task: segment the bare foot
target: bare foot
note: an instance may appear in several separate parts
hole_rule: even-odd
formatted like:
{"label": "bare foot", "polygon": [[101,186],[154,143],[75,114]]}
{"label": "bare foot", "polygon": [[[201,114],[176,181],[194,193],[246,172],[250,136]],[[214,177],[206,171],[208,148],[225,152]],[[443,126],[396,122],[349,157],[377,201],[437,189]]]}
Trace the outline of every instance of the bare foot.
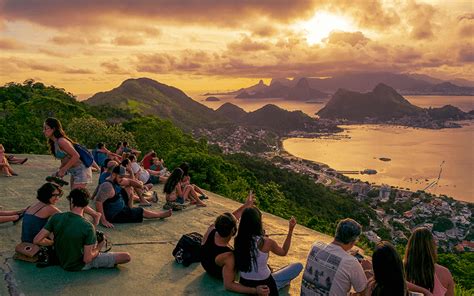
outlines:
{"label": "bare foot", "polygon": [[168,210],[160,213],[163,215],[160,217],[161,219],[169,217],[172,215],[172,209],[170,209]]}
{"label": "bare foot", "polygon": [[197,205],[195,206],[200,207],[207,207],[207,205],[206,204],[201,202],[202,203],[197,203]]}

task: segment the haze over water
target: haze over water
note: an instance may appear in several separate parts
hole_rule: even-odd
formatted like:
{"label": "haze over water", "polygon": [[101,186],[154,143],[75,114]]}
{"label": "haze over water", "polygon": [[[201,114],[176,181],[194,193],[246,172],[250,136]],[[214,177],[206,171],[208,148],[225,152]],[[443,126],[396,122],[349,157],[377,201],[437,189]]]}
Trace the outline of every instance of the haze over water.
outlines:
{"label": "haze over water", "polygon": [[[436,194],[445,194],[456,199],[474,202],[474,154],[473,146],[474,122],[470,122],[467,126],[459,129],[452,129],[434,130],[407,128],[394,126],[368,125],[357,125],[341,126],[346,130],[337,136],[325,139],[312,139],[292,138],[284,141],[283,148],[293,155],[306,159],[324,163],[337,170],[354,170],[375,169],[379,172],[375,175],[347,175],[352,177],[378,184],[386,184],[416,190],[425,188],[438,177],[441,162],[445,161],[438,185],[426,191]],[[390,162],[379,161],[380,157],[392,158]]]}

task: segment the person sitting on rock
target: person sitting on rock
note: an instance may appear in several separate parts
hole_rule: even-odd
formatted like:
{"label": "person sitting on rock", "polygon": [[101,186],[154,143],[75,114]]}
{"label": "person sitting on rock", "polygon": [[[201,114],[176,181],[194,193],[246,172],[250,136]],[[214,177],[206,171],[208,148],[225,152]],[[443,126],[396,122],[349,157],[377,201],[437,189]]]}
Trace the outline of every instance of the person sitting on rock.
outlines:
{"label": "person sitting on rock", "polygon": [[248,287],[236,282],[235,281],[235,265],[233,249],[230,245],[230,242],[237,232],[237,223],[244,209],[253,206],[254,198],[250,193],[245,203],[232,213],[225,213],[218,216],[213,224],[210,225],[203,237],[201,251],[201,264],[205,271],[212,277],[223,280],[223,283],[226,290],[234,292],[247,294],[268,295],[269,291],[268,286],[262,285],[255,287]]}
{"label": "person sitting on rock", "polygon": [[181,184],[184,191],[187,186],[191,186],[191,187],[197,194],[199,198],[199,199],[203,200],[204,199],[208,199],[208,198],[201,189],[197,185],[193,184],[191,184],[191,181],[189,173],[189,165],[187,162],[183,162],[180,166],[180,167],[183,171],[183,179],[182,177]]}
{"label": "person sitting on rock", "polygon": [[139,151],[128,146],[128,142],[125,141],[121,143],[119,142],[121,144],[118,148],[115,154],[122,155],[122,160],[123,159],[125,158],[123,155],[125,153],[134,154],[137,156],[139,156],[141,153],[141,151]]}
{"label": "person sitting on rock", "polygon": [[246,286],[255,287],[262,285],[267,285],[269,289],[269,295],[278,295],[278,290],[290,284],[291,280],[297,277],[304,267],[300,262],[290,264],[275,272],[271,271],[268,265],[268,261],[270,253],[280,256],[287,256],[290,247],[293,231],[297,221],[292,217],[289,221],[288,232],[285,240],[282,246],[272,239],[265,235],[262,222],[262,213],[255,207],[249,207],[243,210],[240,221],[237,234],[234,241],[234,245],[235,269],[240,272],[240,283]]}
{"label": "person sitting on rock", "polygon": [[46,224],[49,218],[57,213],[61,212],[56,206],[56,205],[63,193],[62,188],[56,184],[48,182],[42,185],[37,191],[36,197],[38,201],[27,208],[23,217],[21,239],[22,242],[33,243],[34,238]]}
{"label": "person sitting on rock", "polygon": [[150,175],[150,182],[153,184],[165,183],[167,180],[169,176],[169,172],[167,170],[163,165],[162,160],[158,159],[160,158],[154,157],[156,158],[151,159],[152,165],[148,168],[150,169],[146,169]]}
{"label": "person sitting on rock", "polygon": [[155,153],[153,149],[146,154],[144,156],[142,160],[140,161],[140,165],[143,166],[144,169],[149,169],[150,167],[153,163],[152,159],[156,157],[156,151]]}
{"label": "person sitting on rock", "polygon": [[187,186],[184,191],[182,189],[181,180],[183,176],[183,170],[180,168],[176,168],[169,177],[164,186],[163,192],[165,193],[167,203],[168,202],[182,204],[189,200],[194,203],[198,206],[202,207],[206,207],[206,204],[204,203],[198,198],[196,193],[191,186]]}
{"label": "person sitting on rock", "polygon": [[5,150],[2,144],[0,144],[0,171],[7,177],[17,176],[17,175],[13,170],[10,165],[8,160],[5,154]]}
{"label": "person sitting on rock", "polygon": [[150,176],[148,172],[140,167],[140,166],[136,161],[136,156],[132,154],[122,161],[122,165],[126,167],[128,174],[127,178],[129,182],[125,185],[123,185],[126,189],[130,197],[135,201],[139,201],[141,206],[151,206],[150,200],[155,200],[157,197],[155,193],[151,191],[154,185],[150,181]]}
{"label": "person sitting on rock", "polygon": [[[347,295],[352,288],[359,295],[364,295],[367,285],[367,278],[365,270],[371,270],[371,263],[367,260],[362,260],[360,263],[357,258],[348,253],[355,245],[361,233],[362,229],[361,225],[352,219],[348,218],[340,221],[337,226],[334,240],[329,244],[318,242],[314,243],[308,256],[306,265],[302,280],[301,291],[301,295]],[[333,259],[327,260],[330,255]]]}
{"label": "person sitting on rock", "polygon": [[[112,268],[119,264],[124,264],[129,262],[131,259],[129,252],[112,252],[104,253],[100,252],[106,241],[105,239],[99,242],[97,241],[95,227],[83,217],[84,212],[84,208],[88,205],[90,197],[86,189],[77,188],[71,191],[68,197],[70,204],[70,212],[60,213],[53,215],[43,229],[34,237],[34,243],[43,246],[54,246],[59,263],[62,268],[69,271],[75,271],[88,270],[94,268]],[[50,239],[51,234],[54,235],[54,240]]]}
{"label": "person sitting on rock", "polygon": [[103,162],[107,159],[111,159],[115,161],[120,162],[121,160],[121,156],[117,154],[112,152],[106,148],[104,143],[98,143],[96,147],[92,152],[95,161],[101,169],[102,171],[105,167],[105,163]]}
{"label": "person sitting on rock", "polygon": [[171,216],[171,210],[167,211],[159,212],[152,211],[141,208],[134,208],[132,205],[132,201],[128,196],[127,192],[121,186],[128,181],[123,179],[126,174],[126,169],[122,166],[116,166],[113,170],[111,175],[99,188],[95,198],[97,211],[102,214],[101,221],[102,225],[108,228],[114,227],[113,223],[141,223],[144,218],[150,219],[159,218],[165,218]]}

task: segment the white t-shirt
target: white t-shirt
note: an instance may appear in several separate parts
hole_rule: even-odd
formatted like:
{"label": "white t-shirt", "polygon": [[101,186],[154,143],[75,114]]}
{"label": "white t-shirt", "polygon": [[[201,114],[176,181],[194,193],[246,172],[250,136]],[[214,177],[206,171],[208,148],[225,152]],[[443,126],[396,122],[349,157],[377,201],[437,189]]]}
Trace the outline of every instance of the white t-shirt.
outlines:
{"label": "white t-shirt", "polygon": [[328,245],[322,242],[318,242],[313,245],[308,257],[303,276],[301,287],[301,296],[318,295],[339,296],[348,294],[352,286],[356,292],[361,292],[366,288],[367,280],[363,268],[356,258],[346,252],[339,246],[332,243]]}
{"label": "white t-shirt", "polygon": [[148,182],[150,176],[149,172],[141,168],[139,164],[136,162],[132,162],[131,165],[132,170],[135,175],[136,175],[138,179],[144,183]]}

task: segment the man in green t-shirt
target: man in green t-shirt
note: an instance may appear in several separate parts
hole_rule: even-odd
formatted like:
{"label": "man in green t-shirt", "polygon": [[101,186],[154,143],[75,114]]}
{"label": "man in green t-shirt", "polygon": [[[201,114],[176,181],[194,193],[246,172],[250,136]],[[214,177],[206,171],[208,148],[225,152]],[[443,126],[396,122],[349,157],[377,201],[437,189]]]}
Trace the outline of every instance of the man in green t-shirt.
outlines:
{"label": "man in green t-shirt", "polygon": [[[56,214],[52,216],[43,229],[38,233],[34,239],[34,243],[39,245],[48,246],[54,245],[60,266],[66,270],[71,271],[87,270],[93,268],[111,268],[118,264],[126,263],[130,261],[130,254],[126,252],[119,252],[101,253],[99,252],[105,243],[105,239],[101,242],[97,243],[94,226],[83,217],[84,209],[89,204],[90,195],[86,189],[75,189],[70,192],[68,198],[70,205],[70,212]],[[54,241],[49,238],[50,233],[54,233]]]}

